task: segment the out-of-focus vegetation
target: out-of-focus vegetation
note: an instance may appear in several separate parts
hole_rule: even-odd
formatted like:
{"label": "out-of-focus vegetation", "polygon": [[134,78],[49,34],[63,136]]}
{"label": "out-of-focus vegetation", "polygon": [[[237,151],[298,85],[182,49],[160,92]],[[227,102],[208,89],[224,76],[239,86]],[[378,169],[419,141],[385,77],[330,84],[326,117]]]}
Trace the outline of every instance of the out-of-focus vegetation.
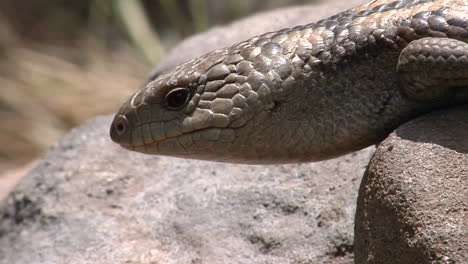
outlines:
{"label": "out-of-focus vegetation", "polygon": [[0,4],[0,121],[0,171],[20,165],[35,158],[71,128],[94,116],[113,112],[130,93],[135,90],[168,49],[181,39],[198,31],[202,31],[215,24],[222,24],[254,12],[286,5],[310,3],[315,0],[273,0],[267,1],[245,0],[83,0],[77,1],[55,0],[30,0],[26,1],[2,0]]}

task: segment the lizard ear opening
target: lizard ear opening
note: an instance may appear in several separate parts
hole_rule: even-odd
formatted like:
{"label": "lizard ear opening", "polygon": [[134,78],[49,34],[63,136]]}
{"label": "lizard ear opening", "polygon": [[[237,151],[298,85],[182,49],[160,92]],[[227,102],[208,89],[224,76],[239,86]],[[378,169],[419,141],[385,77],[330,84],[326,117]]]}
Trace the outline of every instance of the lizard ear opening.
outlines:
{"label": "lizard ear opening", "polygon": [[175,88],[167,93],[165,97],[165,101],[166,107],[170,110],[178,110],[185,106],[189,100],[192,93],[191,93],[189,89],[185,88]]}

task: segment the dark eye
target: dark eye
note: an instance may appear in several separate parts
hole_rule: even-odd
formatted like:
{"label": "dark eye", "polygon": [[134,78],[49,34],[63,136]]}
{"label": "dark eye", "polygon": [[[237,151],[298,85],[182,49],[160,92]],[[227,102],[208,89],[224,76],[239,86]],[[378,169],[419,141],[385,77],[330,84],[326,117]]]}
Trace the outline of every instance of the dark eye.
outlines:
{"label": "dark eye", "polygon": [[172,110],[176,110],[179,109],[185,105],[188,101],[190,94],[191,94],[189,90],[185,88],[176,88],[168,93],[165,98],[165,101],[168,108]]}

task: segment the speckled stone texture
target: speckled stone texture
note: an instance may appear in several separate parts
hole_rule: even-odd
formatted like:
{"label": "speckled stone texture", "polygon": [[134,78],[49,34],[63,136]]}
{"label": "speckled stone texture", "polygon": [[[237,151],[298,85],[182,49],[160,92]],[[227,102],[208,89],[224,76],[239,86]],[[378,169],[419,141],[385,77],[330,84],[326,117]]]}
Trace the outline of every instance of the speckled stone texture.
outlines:
{"label": "speckled stone texture", "polygon": [[436,263],[457,264],[468,263],[468,106],[436,112],[414,120],[400,127],[380,145],[373,158],[360,188],[356,218],[355,237],[356,263],[361,264],[381,263],[422,264]]}
{"label": "speckled stone texture", "polygon": [[319,163],[270,166],[254,166],[205,162],[153,156],[126,151],[110,141],[107,135],[111,117],[97,119],[72,132],[56,145],[31,173],[23,179],[13,192],[0,206],[0,264],[67,263],[136,263],[143,264],[166,263],[327,263],[350,264],[353,260],[353,218],[360,179],[373,152],[372,148],[337,159]]}

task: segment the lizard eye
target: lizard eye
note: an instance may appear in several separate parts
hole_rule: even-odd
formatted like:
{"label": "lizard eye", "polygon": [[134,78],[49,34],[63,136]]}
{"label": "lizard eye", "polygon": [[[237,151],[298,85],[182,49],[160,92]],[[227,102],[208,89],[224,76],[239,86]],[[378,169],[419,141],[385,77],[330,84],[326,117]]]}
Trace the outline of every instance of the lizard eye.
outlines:
{"label": "lizard eye", "polygon": [[166,106],[171,110],[177,110],[183,107],[188,101],[191,94],[191,92],[186,88],[177,88],[172,90],[166,95],[165,100]]}

